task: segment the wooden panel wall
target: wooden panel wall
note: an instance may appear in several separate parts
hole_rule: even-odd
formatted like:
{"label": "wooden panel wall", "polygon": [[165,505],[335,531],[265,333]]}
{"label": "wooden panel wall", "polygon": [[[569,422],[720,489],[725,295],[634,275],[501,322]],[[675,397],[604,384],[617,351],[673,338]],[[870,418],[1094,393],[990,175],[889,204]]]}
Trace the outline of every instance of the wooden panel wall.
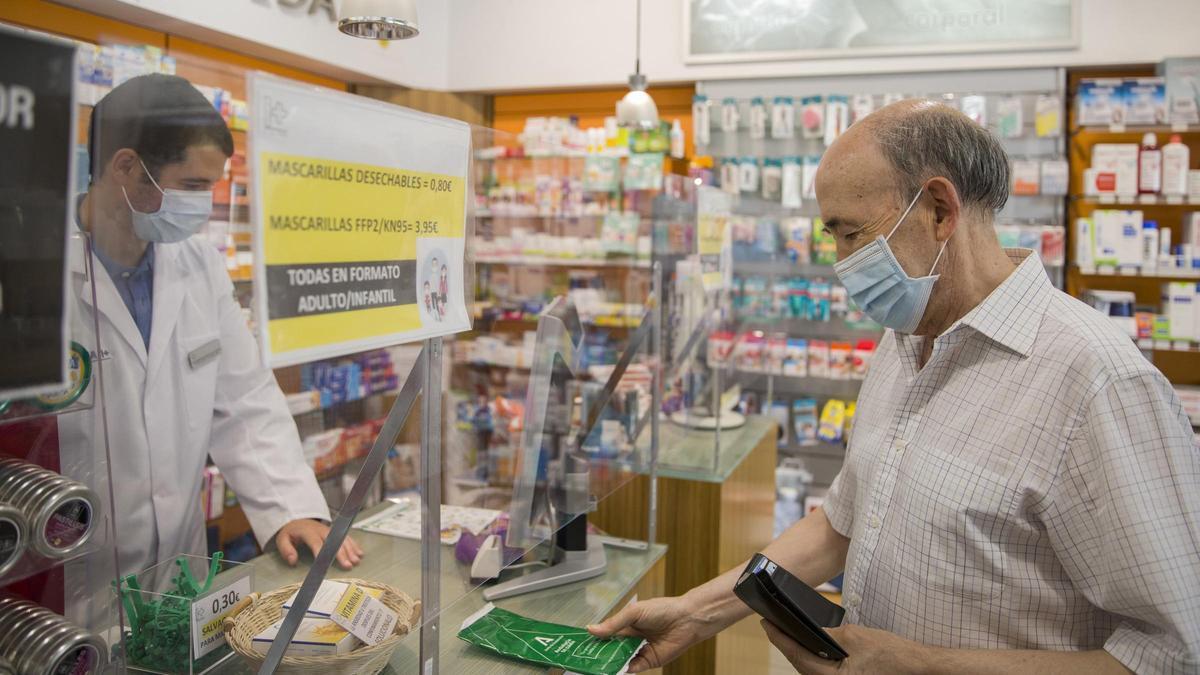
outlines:
{"label": "wooden panel wall", "polygon": [[457,119],[473,125],[485,127],[491,126],[493,114],[493,97],[489,95],[464,93],[440,92],[399,87],[371,85],[355,85],[352,90],[357,94],[381,100],[424,112]]}

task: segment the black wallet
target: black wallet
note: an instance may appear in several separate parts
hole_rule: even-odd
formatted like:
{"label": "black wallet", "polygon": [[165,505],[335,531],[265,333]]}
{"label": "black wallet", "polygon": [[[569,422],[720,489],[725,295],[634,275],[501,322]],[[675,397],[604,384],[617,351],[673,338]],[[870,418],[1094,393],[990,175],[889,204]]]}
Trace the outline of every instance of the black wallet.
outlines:
{"label": "black wallet", "polygon": [[823,628],[841,625],[845,609],[826,599],[819,593],[761,554],[755,554],[734,586],[734,593],[752,609],[811,652],[824,659],[840,660],[849,656]]}

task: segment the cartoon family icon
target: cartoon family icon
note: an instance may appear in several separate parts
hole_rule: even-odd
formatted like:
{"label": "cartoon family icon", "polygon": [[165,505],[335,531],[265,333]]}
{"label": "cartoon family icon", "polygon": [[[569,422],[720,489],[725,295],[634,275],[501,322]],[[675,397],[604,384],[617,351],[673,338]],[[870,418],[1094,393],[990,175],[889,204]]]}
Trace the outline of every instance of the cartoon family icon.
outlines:
{"label": "cartoon family icon", "polygon": [[[444,263],[439,266],[439,259],[435,255],[431,260],[430,271],[423,285],[423,299],[426,312],[439,322],[444,320],[447,312],[447,307],[449,287],[448,268]],[[436,279],[436,289],[430,283]]]}

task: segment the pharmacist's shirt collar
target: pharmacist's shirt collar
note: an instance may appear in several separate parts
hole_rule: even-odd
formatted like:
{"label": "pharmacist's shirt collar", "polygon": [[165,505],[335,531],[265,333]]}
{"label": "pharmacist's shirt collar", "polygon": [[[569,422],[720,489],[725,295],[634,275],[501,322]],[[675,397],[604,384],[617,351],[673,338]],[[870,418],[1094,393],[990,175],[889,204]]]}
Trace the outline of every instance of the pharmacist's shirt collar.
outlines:
{"label": "pharmacist's shirt collar", "polygon": [[1040,327],[1048,301],[1055,289],[1048,277],[1039,255],[1031,249],[1005,247],[1004,251],[1018,268],[978,305],[958,321],[948,330],[947,335],[962,326],[970,327],[983,336],[1025,357],[1030,355]]}

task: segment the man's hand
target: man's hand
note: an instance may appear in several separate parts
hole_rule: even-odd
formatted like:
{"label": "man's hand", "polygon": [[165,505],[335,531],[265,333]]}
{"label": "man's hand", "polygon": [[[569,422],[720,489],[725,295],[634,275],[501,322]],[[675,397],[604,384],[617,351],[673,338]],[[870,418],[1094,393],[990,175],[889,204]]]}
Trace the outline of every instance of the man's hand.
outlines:
{"label": "man's hand", "polygon": [[[329,532],[330,527],[314,519],[297,519],[286,524],[276,533],[275,542],[280,554],[289,566],[294,566],[300,557],[296,547],[302,544],[307,546],[315,556],[320,550]],[[343,542],[336,556],[336,562],[342,569],[350,570],[361,561],[365,551],[348,535]]]}
{"label": "man's hand", "polygon": [[798,672],[807,675],[826,675],[834,673],[908,673],[921,671],[922,664],[929,663],[925,646],[885,631],[850,624],[826,630],[829,634],[850,656],[842,661],[833,661],[820,658],[793,640],[765,619],[760,622],[773,645],[783,654]]}
{"label": "man's hand", "polygon": [[635,673],[663,666],[676,658],[689,647],[709,637],[715,633],[698,618],[688,602],[682,597],[670,597],[632,603],[601,624],[588,626],[589,633],[600,638],[608,638],[616,635],[641,637],[647,640],[646,644],[629,665],[628,672]]}

